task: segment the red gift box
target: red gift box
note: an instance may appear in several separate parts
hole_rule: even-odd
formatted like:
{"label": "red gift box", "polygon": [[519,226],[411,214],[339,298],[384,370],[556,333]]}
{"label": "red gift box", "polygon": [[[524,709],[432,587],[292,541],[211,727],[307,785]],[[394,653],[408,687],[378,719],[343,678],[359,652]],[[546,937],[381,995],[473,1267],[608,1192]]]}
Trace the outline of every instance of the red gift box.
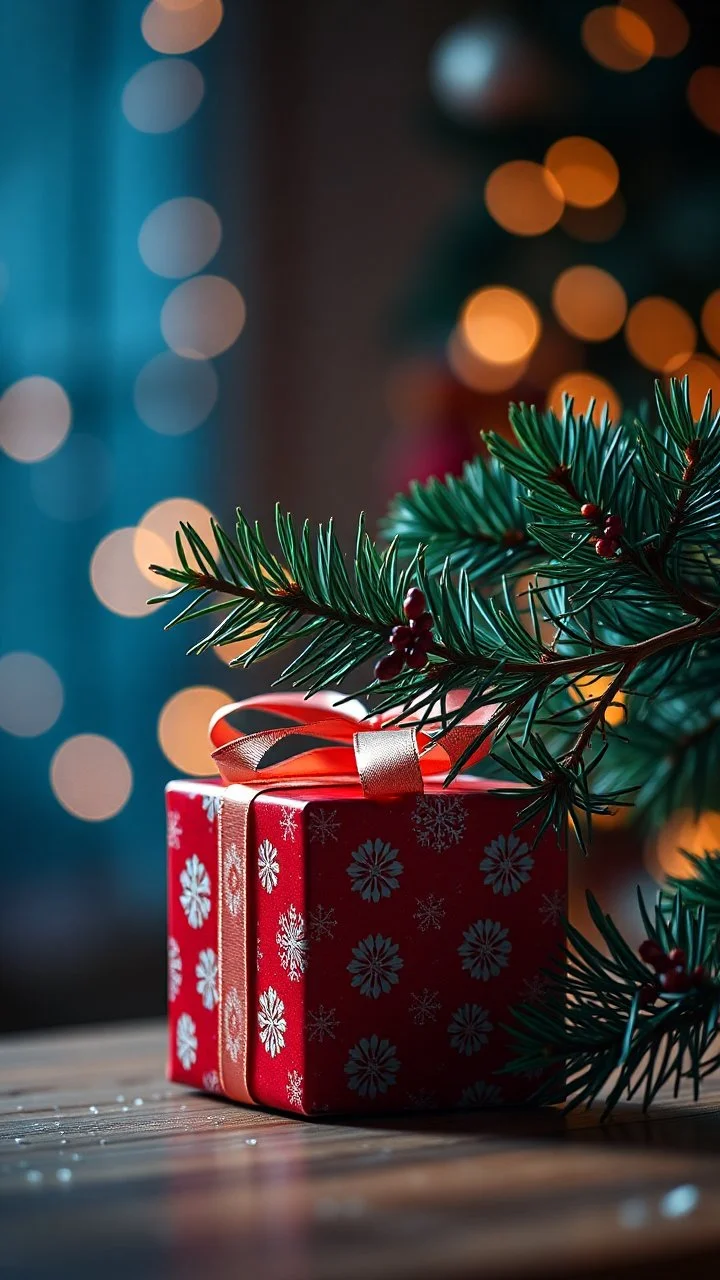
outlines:
{"label": "red gift box", "polygon": [[[341,782],[343,767],[328,781],[299,776],[285,763],[286,780],[263,770],[256,785],[179,781],[167,786],[169,885],[169,1077],[175,1081],[277,1109],[304,1114],[443,1109],[527,1102],[538,1080],[496,1074],[508,1058],[507,1022],[511,1005],[543,996],[543,969],[557,952],[566,904],[566,857],[550,833],[533,846],[527,831],[513,832],[518,802],[498,795],[487,781],[460,779],[447,788],[426,776],[415,793],[369,796],[357,778]],[[333,751],[300,756],[312,771]],[[239,739],[215,754],[231,755]]]}

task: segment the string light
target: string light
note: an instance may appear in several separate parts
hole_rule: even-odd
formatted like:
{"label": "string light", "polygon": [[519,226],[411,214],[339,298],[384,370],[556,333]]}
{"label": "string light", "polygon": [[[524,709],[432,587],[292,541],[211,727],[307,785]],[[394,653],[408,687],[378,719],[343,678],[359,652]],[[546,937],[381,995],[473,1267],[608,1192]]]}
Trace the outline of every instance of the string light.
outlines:
{"label": "string light", "polygon": [[552,305],[558,320],[573,335],[588,341],[601,341],[609,339],[621,329],[627,310],[627,302],[624,290],[617,280],[609,273],[593,265],[579,265],[567,269],[558,276],[553,287],[552,296]]}
{"label": "string light", "polygon": [[246,317],[245,303],[238,289],[230,281],[218,276],[204,275],[193,277],[177,286],[165,301],[161,315],[161,329],[167,345],[178,354],[190,359],[206,359],[219,355],[235,342],[243,329]]}
{"label": "string light", "polygon": [[651,30],[654,42],[654,56],[662,58],[675,57],[686,45],[690,35],[690,28],[687,18],[678,5],[671,0],[620,0],[621,7],[632,11],[639,15]]}
{"label": "string light", "polygon": [[690,107],[697,118],[705,127],[714,132],[720,133],[720,67],[714,66],[704,66],[696,70],[691,77],[688,86],[687,94]]}
{"label": "string light", "polygon": [[146,566],[152,563],[164,563],[168,548],[165,542],[152,531],[126,527],[112,531],[101,540],[93,554],[90,566],[90,581],[96,596],[106,608],[124,617],[144,617],[160,606],[148,606],[148,577],[152,578],[157,591],[162,591],[162,581],[140,571],[139,562]]}
{"label": "string light", "polygon": [[545,157],[545,164],[557,181],[568,204],[584,208],[591,208],[607,203],[616,192],[619,181],[619,172],[617,164],[608,150],[598,142],[584,136],[570,136],[559,140],[550,147]]}
{"label": "string light", "polygon": [[564,202],[562,190],[553,175],[542,165],[530,161],[516,160],[504,164],[495,169],[486,182],[484,195],[486,207],[495,221],[506,230],[516,235],[527,236],[541,235],[557,224],[563,212]]}
{"label": "string light", "polygon": [[212,759],[208,736],[208,726],[211,716],[221,707],[231,701],[227,694],[218,688],[207,686],[196,686],[183,689],[170,698],[161,711],[158,723],[158,739],[162,750],[170,762],[182,772],[196,776],[210,776],[217,773],[216,765]]}
{"label": "string light", "polygon": [[220,0],[200,0],[189,8],[164,5],[158,0],[153,0],[144,11],[141,22],[141,28],[144,39],[156,51],[166,54],[182,54],[198,48],[209,40],[217,30],[223,18],[223,6]]}
{"label": "string light", "polygon": [[510,364],[494,364],[482,359],[465,344],[462,330],[457,327],[451,332],[447,345],[448,362],[452,371],[461,382],[472,390],[482,393],[496,393],[507,390],[517,383],[526,371],[528,364],[526,359]]}
{"label": "string light", "polygon": [[697,337],[696,327],[687,312],[673,300],[658,296],[643,299],[634,305],[628,316],[625,329],[626,341],[631,352],[640,363],[657,372],[672,373],[681,367],[694,353]]}
{"label": "string light", "polygon": [[534,304],[520,291],[504,286],[491,286],[479,290],[469,298],[461,312],[460,323],[463,339],[470,351],[490,364],[513,365],[529,357],[537,344],[541,331],[540,315]]}
{"label": "string light", "polygon": [[138,131],[153,134],[169,132],[185,124],[200,106],[204,95],[204,78],[193,62],[178,58],[161,58],[141,67],[126,84],[122,94],[122,110],[129,124]]}
{"label": "string light", "polygon": [[608,68],[620,72],[634,71],[646,65],[655,52],[655,41],[653,32],[647,22],[634,10],[616,5],[606,5],[590,11],[584,18],[581,29],[581,39],[586,50],[595,61]]}
{"label": "string light", "polygon": [[0,400],[0,447],[16,461],[31,463],[47,458],[60,448],[70,429],[72,415],[69,399],[60,384],[48,377],[34,375],[20,380],[8,387]]}
{"label": "string light", "polygon": [[220,220],[215,210],[205,201],[192,197],[179,197],[164,202],[151,211],[141,226],[138,238],[139,253],[148,269],[163,277],[178,278],[192,275],[203,269],[214,256],[220,245],[222,232]]}
{"label": "string light", "polygon": [[50,769],[51,787],[58,801],[68,812],[85,821],[102,821],[112,818],[125,806],[131,794],[133,782],[132,769],[125,754],[113,740],[95,734],[82,734],[67,739],[54,754]]}
{"label": "string light", "polygon": [[618,421],[622,412],[622,404],[616,391],[608,382],[596,374],[584,371],[575,371],[563,375],[555,381],[548,392],[547,407],[559,417],[563,415],[563,395],[569,395],[573,398],[575,414],[586,415],[591,401],[595,402],[593,420],[598,425],[606,407],[611,421]]}
{"label": "string light", "polygon": [[46,660],[34,653],[18,651],[4,654],[0,660],[0,726],[5,732],[21,737],[36,737],[48,731],[57,721],[61,713],[64,700],[63,685],[56,671]]}

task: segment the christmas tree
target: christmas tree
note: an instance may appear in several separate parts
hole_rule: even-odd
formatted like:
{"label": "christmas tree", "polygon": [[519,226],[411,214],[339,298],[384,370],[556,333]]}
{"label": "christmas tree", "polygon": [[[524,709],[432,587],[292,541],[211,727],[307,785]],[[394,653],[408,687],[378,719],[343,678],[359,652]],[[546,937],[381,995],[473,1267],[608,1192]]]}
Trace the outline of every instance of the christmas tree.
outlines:
{"label": "christmas tree", "polygon": [[[379,542],[370,537],[361,518],[350,569],[330,524],[314,531],[277,511],[277,552],[239,510],[234,538],[214,524],[212,548],[187,524],[177,534],[178,567],[152,567],[176,586],[166,598],[184,604],[173,623],[201,618],[213,625],[192,651],[244,641],[252,645],[236,662],[246,667],[291,645],[296,649],[280,679],[307,692],[349,686],[372,661],[374,676],[361,690],[375,710],[413,718],[431,737],[441,737],[472,712],[488,708],[484,724],[449,776],[459,772],[484,740],[493,739],[486,768],[518,792],[518,826],[533,820],[537,834],[552,826],[562,840],[569,828],[587,849],[594,816],[631,803],[651,823],[680,806],[701,810],[720,777],[720,495],[720,421],[708,396],[699,415],[692,412],[688,379],[656,387],[654,414],[613,423],[607,412],[576,414],[569,398],[560,417],[522,404],[510,406],[511,437],[487,435],[488,454],[469,463],[462,477],[414,485],[392,503]],[[537,1092],[540,1101],[590,1102],[618,1070],[607,1108],[627,1090],[648,1105],[661,1085],[689,1074],[696,1090],[718,1059],[712,1050],[720,1005],[720,853],[689,864],[687,878],[669,881],[651,912],[639,901],[647,939],[636,954],[593,900],[589,910],[606,947],[601,951],[571,926],[542,1002],[515,1009],[516,1071],[550,1070]]]}

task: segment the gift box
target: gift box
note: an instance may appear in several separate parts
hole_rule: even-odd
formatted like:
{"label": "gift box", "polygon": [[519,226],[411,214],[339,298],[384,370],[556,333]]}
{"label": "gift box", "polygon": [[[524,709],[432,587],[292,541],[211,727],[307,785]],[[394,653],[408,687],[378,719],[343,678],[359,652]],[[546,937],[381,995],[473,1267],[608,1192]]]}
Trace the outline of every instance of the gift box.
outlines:
{"label": "gift box", "polygon": [[[446,788],[437,774],[436,747],[419,754],[423,739],[413,731],[361,724],[356,708],[318,723],[317,699],[302,703],[303,732],[351,744],[308,753],[262,770],[260,758],[287,730],[238,737],[222,714],[212,727],[221,778],[212,782],[176,781],[167,786],[168,853],[169,1075],[172,1080],[242,1101],[303,1115],[483,1107],[527,1102],[538,1081],[497,1074],[509,1056],[506,1024],[511,1005],[543,998],[543,969],[557,953],[566,905],[566,857],[550,832],[533,845],[531,831],[513,831],[519,805],[485,781],[461,777]],[[251,700],[246,704],[297,714],[291,694],[279,701]]]}

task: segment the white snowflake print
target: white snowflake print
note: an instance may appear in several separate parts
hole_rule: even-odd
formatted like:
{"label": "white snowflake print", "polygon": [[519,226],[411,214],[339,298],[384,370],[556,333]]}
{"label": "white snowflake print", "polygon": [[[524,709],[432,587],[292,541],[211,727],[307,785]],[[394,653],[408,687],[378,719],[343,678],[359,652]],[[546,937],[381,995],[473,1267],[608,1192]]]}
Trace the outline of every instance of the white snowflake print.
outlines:
{"label": "white snowflake print", "polygon": [[376,999],[383,993],[388,993],[393,985],[398,983],[397,971],[402,968],[403,962],[398,954],[399,948],[391,939],[379,935],[369,935],[352,949],[354,958],[347,967],[348,972],[353,975],[351,985],[360,988],[360,994]]}
{"label": "white snowflake print", "polygon": [[413,917],[418,923],[420,932],[426,932],[431,929],[440,930],[445,915],[444,898],[438,898],[431,894],[425,899],[416,899],[417,907]]}
{"label": "white snowflake print", "polygon": [[204,1091],[213,1094],[217,1094],[221,1093],[221,1082],[217,1071],[212,1070],[204,1073],[202,1084]]}
{"label": "white snowflake print", "polygon": [[284,841],[293,840],[297,831],[297,812],[292,806],[283,806],[281,810],[280,825]]}
{"label": "white snowflake print", "polygon": [[349,1057],[344,1069],[348,1079],[348,1088],[357,1092],[359,1096],[374,1099],[378,1093],[385,1094],[390,1086],[396,1084],[397,1074],[401,1065],[396,1056],[396,1047],[387,1039],[380,1040],[374,1033],[369,1039],[363,1037],[350,1051]]}
{"label": "white snowflake print", "polygon": [[198,1043],[196,1033],[196,1026],[191,1016],[184,1012],[178,1019],[176,1027],[176,1048],[177,1056],[184,1070],[188,1071],[196,1060]]}
{"label": "white snowflake print", "polygon": [[377,903],[382,898],[389,897],[392,891],[399,887],[398,876],[403,873],[403,865],[397,858],[397,850],[392,848],[390,844],[380,839],[369,839],[352,853],[352,862],[347,869],[347,873],[353,882],[351,890],[359,892],[363,900]]}
{"label": "white snowflake print", "polygon": [[288,1025],[284,1016],[284,1003],[273,988],[270,987],[260,995],[258,1016],[259,1038],[267,1053],[273,1058],[281,1051],[285,1044],[284,1036]]}
{"label": "white snowflake print", "polygon": [[502,927],[499,922],[488,920],[477,920],[463,935],[465,940],[458,949],[458,953],[463,959],[462,969],[469,970],[472,977],[484,981],[499,975],[501,969],[507,967],[509,954],[513,945],[507,940],[508,929]]}
{"label": "white snowflake print", "polygon": [[534,865],[534,859],[530,854],[526,843],[521,843],[518,837],[511,833],[506,837],[502,834],[497,836],[484,850],[486,856],[480,863],[480,870],[486,872],[484,884],[492,886],[494,894],[508,895],[517,892],[530,878],[530,873]]}
{"label": "white snowflake print", "polygon": [[549,981],[541,972],[531,977],[524,979],[520,993],[521,1000],[531,1003],[540,1003],[544,998],[548,989]]}
{"label": "white snowflake print", "polygon": [[477,1081],[471,1086],[463,1090],[459,1105],[463,1108],[469,1109],[493,1107],[502,1103],[502,1093],[499,1087],[494,1084],[490,1085],[482,1081]]}
{"label": "white snowflake print", "polygon": [[179,944],[174,937],[169,937],[167,945],[168,967],[168,996],[170,1003],[175,1000],[181,988],[182,980],[182,957]]}
{"label": "white snowflake print", "polygon": [[432,991],[427,987],[418,993],[412,993],[409,1011],[413,1021],[417,1025],[424,1025],[429,1022],[437,1022],[437,1015],[441,1007],[438,991]]}
{"label": "white snowflake print", "polygon": [[168,810],[167,817],[167,844],[169,849],[179,849],[183,832],[179,813],[174,810]]}
{"label": "white snowflake print", "polygon": [[313,941],[318,942],[324,938],[333,939],[337,923],[334,908],[325,908],[320,904],[310,912],[309,918],[310,936]]}
{"label": "white snowflake print", "polygon": [[189,923],[192,928],[200,928],[210,912],[211,901],[210,897],[211,889],[210,877],[202,863],[194,853],[186,862],[184,869],[180,872],[180,882],[183,890],[180,896],[180,901]]}
{"label": "white snowflake print", "polygon": [[299,981],[307,967],[308,957],[308,943],[305,931],[305,923],[303,917],[292,904],[288,910],[279,916],[279,926],[276,936],[281,964],[288,974],[290,981]]}
{"label": "white snowflake print", "polygon": [[243,892],[243,868],[241,860],[236,844],[232,842],[225,851],[224,858],[224,899],[228,910],[233,917],[237,916],[242,904]]}
{"label": "white snowflake print", "polygon": [[473,1003],[465,1003],[455,1011],[447,1028],[451,1046],[461,1054],[469,1056],[479,1051],[488,1041],[488,1033],[493,1029],[493,1025],[488,1018],[488,1011],[481,1006]]}
{"label": "white snowflake print", "polygon": [[308,817],[308,833],[310,841],[314,841],[324,845],[329,841],[337,842],[340,825],[335,808],[331,810],[313,807],[310,811]]}
{"label": "white snowflake print", "polygon": [[335,1039],[335,1034],[340,1022],[335,1016],[335,1008],[327,1009],[321,1004],[317,1010],[309,1012],[308,1017],[309,1041],[323,1042],[325,1038]]}
{"label": "white snowflake print", "polygon": [[195,970],[197,981],[196,991],[201,995],[203,1007],[211,1011],[218,1002],[218,967],[216,954],[213,949],[209,948],[200,951]]}
{"label": "white snowflake print", "polygon": [[540,917],[543,924],[558,925],[561,921],[565,912],[566,905],[564,897],[560,890],[555,890],[551,895],[543,894],[539,910]]}
{"label": "white snowflake print", "polygon": [[237,1064],[242,1048],[245,1031],[243,1019],[242,1005],[236,988],[232,987],[225,994],[223,1005],[223,1021],[225,1045],[233,1062]]}
{"label": "white snowflake print", "polygon": [[297,1071],[289,1071],[286,1089],[288,1100],[290,1105],[301,1108],[303,1103],[303,1075]]}
{"label": "white snowflake print", "polygon": [[260,845],[258,851],[258,875],[262,886],[268,894],[272,893],[278,882],[279,866],[277,850],[267,838]]}
{"label": "white snowflake print", "polygon": [[263,952],[258,941],[257,947],[256,960],[257,967],[259,971],[261,962],[263,958]]}
{"label": "white snowflake print", "polygon": [[222,809],[223,797],[214,795],[206,795],[202,797],[202,807],[210,823],[212,823],[219,815]]}
{"label": "white snowflake print", "polygon": [[463,800],[458,797],[448,797],[424,795],[418,797],[412,817],[412,821],[418,843],[422,846],[433,848],[438,853],[445,852],[450,845],[459,843],[464,833],[467,821],[466,809]]}

